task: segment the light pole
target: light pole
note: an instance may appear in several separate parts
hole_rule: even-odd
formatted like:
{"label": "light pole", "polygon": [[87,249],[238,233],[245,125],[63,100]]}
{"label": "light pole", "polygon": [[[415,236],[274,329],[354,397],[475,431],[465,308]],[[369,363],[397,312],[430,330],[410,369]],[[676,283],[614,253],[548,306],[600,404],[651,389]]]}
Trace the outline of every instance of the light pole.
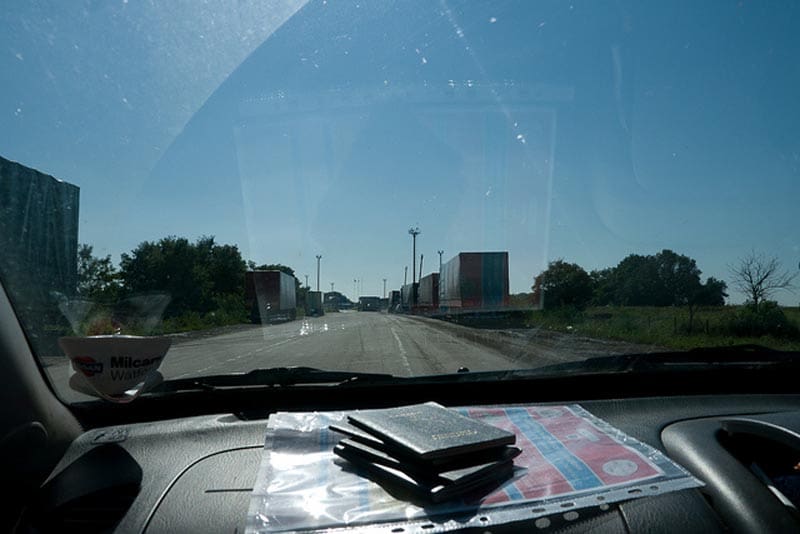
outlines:
{"label": "light pole", "polygon": [[317,292],[321,291],[320,290],[320,261],[322,257],[321,255],[316,255],[317,263]]}
{"label": "light pole", "polygon": [[330,282],[331,287],[331,291],[333,294],[334,290],[334,282]]}
{"label": "light pole", "polygon": [[442,256],[444,252],[443,250],[438,250],[437,252],[439,256],[439,273],[441,273],[442,267]]}
{"label": "light pole", "polygon": [[407,266],[405,266],[404,269],[404,285],[407,285]]}
{"label": "light pole", "polygon": [[419,228],[415,226],[410,228],[408,232],[412,237],[412,285],[416,280],[416,238],[421,232]]}
{"label": "light pole", "polygon": [[307,273],[305,276],[305,285],[307,289],[309,287],[308,280],[309,275]]}
{"label": "light pole", "polygon": [[386,285],[387,279],[385,278],[383,278],[383,298],[386,298]]}
{"label": "light pole", "polygon": [[354,301],[357,301],[358,294],[357,289],[357,279],[355,279],[353,280],[354,284],[354,289],[353,293],[354,297]]}
{"label": "light pole", "polygon": [[420,259],[419,280],[420,278],[420,281],[423,276],[423,262],[424,254],[421,254]]}

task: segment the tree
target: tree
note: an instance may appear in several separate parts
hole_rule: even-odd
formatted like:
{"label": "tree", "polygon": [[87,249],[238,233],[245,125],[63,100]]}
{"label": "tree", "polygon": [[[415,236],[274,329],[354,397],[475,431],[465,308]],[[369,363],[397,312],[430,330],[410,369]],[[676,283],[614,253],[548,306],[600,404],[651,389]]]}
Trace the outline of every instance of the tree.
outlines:
{"label": "tree", "polygon": [[661,302],[665,305],[678,306],[693,305],[702,287],[700,276],[701,272],[696,265],[696,261],[684,255],[680,255],[670,250],[666,249],[655,255],[654,260],[657,266],[658,279]]}
{"label": "tree", "polygon": [[213,237],[202,237],[192,244],[188,239],[169,236],[155,242],[143,242],[129,254],[122,254],[120,274],[126,293],[135,294],[156,292],[167,293],[171,299],[164,316],[173,317],[189,312],[204,314],[216,310],[220,302],[231,300],[226,296],[235,296],[243,301],[245,262],[236,246],[216,244]]}
{"label": "tree", "polygon": [[634,306],[693,306],[701,302],[724,300],[725,283],[711,278],[712,286],[705,288],[701,281],[701,272],[693,258],[665,249],[654,255],[642,255],[632,254],[626,257],[613,269],[593,272],[593,279],[595,283],[595,302]]}
{"label": "tree", "polygon": [[245,265],[238,247],[234,245],[216,245],[212,237],[207,247],[202,250],[202,256],[208,259],[208,271],[212,284],[214,292],[220,294],[243,294],[244,288],[244,277]]}
{"label": "tree", "polygon": [[589,274],[592,281],[593,291],[592,304],[598,306],[605,306],[614,303],[614,287],[615,289],[614,276],[615,270],[612,268],[604,268],[606,269],[592,270]]}
{"label": "tree", "polygon": [[110,255],[100,258],[93,256],[93,247],[87,244],[81,244],[78,248],[77,268],[78,280],[77,292],[79,296],[92,300],[112,301],[116,299],[120,291],[119,274],[112,262]]}
{"label": "tree", "polygon": [[791,290],[793,286],[793,281],[796,275],[791,274],[787,271],[782,270],[779,260],[775,257],[767,257],[762,254],[753,251],[739,260],[737,264],[729,266],[733,286],[746,295],[756,312],[760,304],[776,292],[780,290]]}
{"label": "tree", "polygon": [[695,313],[698,306],[720,306],[724,305],[724,298],[728,296],[726,292],[727,284],[723,281],[709,277],[705,284],[701,284],[698,278],[697,285],[693,284],[689,290],[685,304],[687,306],[689,314],[688,329],[689,333],[692,333]]}
{"label": "tree", "polygon": [[573,306],[579,308],[586,306],[590,302],[593,292],[592,280],[587,272],[577,264],[568,263],[561,259],[548,263],[548,268],[536,277],[532,288],[534,296],[534,301],[539,303],[546,309],[567,306]]}
{"label": "tree", "polygon": [[689,312],[689,328],[691,332],[695,312],[698,306],[716,306],[724,304],[727,286],[725,282],[712,277],[707,279],[705,285],[701,281],[701,272],[693,258],[665,249],[654,255],[642,255],[632,254],[626,257],[614,268],[592,271],[591,276],[594,288],[593,301],[596,305],[613,304],[627,306],[664,306],[687,307]]}
{"label": "tree", "polygon": [[695,296],[695,303],[699,306],[723,306],[728,295],[727,290],[727,285],[725,281],[719,280],[713,277],[709,277],[701,287],[699,291]]}
{"label": "tree", "polygon": [[669,304],[669,300],[665,293],[659,277],[659,267],[654,256],[646,256],[631,254],[622,260],[615,268],[612,276],[613,284],[613,304],[625,306],[665,306]]}

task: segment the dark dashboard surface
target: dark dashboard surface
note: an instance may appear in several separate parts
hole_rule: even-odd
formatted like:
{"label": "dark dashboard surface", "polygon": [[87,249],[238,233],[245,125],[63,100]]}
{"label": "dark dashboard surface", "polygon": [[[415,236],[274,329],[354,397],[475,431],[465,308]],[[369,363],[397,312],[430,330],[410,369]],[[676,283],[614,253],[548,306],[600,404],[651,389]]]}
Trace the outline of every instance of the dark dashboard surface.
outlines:
{"label": "dark dashboard surface", "polygon": [[[29,512],[26,520],[36,517],[68,517],[71,522],[87,519],[75,516],[82,497],[98,492],[109,497],[139,476],[138,488],[121,511],[119,500],[109,499],[123,515],[114,532],[243,532],[250,494],[259,467],[267,422],[266,417],[246,420],[230,413],[99,428],[88,431],[75,440],[43,488],[49,491]],[[785,531],[799,527],[790,502],[782,502],[767,479],[753,476],[750,454],[754,448],[736,421],[765,414],[783,414],[772,427],[800,421],[794,411],[800,409],[800,395],[717,395],[603,400],[572,400],[621,430],[667,453],[707,484],[705,488],[628,501],[615,506],[580,511],[524,525],[496,526],[493,531],[514,531],[525,525],[543,531],[645,532]],[[91,451],[96,457],[98,449],[111,453],[115,468],[105,470],[106,476],[97,476],[99,460],[86,460]],[[778,430],[784,441],[776,446],[791,459],[800,446]],[[725,430],[726,421],[733,421],[734,434]],[[74,484],[85,471],[86,484]],[[752,439],[771,439],[763,434]],[[58,485],[62,479],[73,483]]]}

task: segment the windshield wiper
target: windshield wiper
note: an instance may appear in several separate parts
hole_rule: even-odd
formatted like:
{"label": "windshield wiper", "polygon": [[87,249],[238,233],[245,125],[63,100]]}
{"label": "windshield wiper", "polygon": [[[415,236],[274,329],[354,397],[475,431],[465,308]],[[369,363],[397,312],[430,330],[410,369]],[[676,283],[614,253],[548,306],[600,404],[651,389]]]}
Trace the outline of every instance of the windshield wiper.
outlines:
{"label": "windshield wiper", "polygon": [[325,370],[311,367],[300,366],[257,369],[242,373],[234,373],[167,380],[149,392],[155,394],[197,390],[211,391],[229,388],[256,388],[310,385],[347,386],[412,382],[416,383],[475,382],[490,380],[507,380],[532,379],[573,375],[639,373],[727,368],[763,369],[767,367],[800,365],[800,352],[787,352],[756,345],[737,345],[699,348],[686,351],[638,353],[596,357],[533,368],[511,370],[470,372],[462,368],[457,373],[408,377],[399,377],[391,374]]}
{"label": "windshield wiper", "polygon": [[529,369],[508,371],[504,372],[506,378],[517,378],[551,376],[565,374],[593,374],[634,373],[677,370],[744,367],[758,369],[783,365],[800,366],[800,352],[792,351],[781,351],[758,345],[734,345],[729,346],[701,347],[683,351],[640,353],[593,357],[582,360],[567,362]]}
{"label": "windshield wiper", "polygon": [[635,370],[671,366],[737,366],[760,367],[787,364],[797,364],[800,360],[800,353],[793,351],[782,351],[759,345],[751,344],[744,345],[699,347],[685,351],[630,355],[629,366]]}
{"label": "windshield wiper", "polygon": [[309,384],[324,384],[337,386],[367,383],[404,381],[404,378],[384,373],[373,373],[346,371],[334,371],[302,366],[280,367],[256,369],[242,373],[232,373],[175,379],[165,381],[149,392],[154,393],[166,393],[191,390],[212,390],[228,388],[266,387],[279,387]]}

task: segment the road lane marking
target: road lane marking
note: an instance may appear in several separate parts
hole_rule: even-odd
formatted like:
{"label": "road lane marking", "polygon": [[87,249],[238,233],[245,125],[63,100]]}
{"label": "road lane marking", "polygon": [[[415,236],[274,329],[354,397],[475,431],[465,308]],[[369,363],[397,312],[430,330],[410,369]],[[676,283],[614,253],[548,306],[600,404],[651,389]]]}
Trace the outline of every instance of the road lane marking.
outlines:
{"label": "road lane marking", "polygon": [[194,370],[175,376],[174,379],[182,378],[203,373],[215,367],[246,357],[270,351],[273,349],[299,339],[300,338],[290,338],[270,345],[264,346],[223,361],[218,361],[204,368]]}
{"label": "road lane marking", "polygon": [[401,358],[403,364],[409,376],[412,376],[411,368],[407,358],[406,352],[401,341],[397,332],[394,327],[391,327],[391,331],[398,345]]}

